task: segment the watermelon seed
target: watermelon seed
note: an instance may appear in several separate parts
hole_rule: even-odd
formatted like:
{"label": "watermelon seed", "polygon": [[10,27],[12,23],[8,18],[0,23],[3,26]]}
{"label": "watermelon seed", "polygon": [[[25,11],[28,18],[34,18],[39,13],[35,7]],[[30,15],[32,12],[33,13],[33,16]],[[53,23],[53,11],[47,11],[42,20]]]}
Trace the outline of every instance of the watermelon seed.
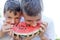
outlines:
{"label": "watermelon seed", "polygon": [[38,34],[36,33],[38,32],[34,33],[34,35]]}
{"label": "watermelon seed", "polygon": [[17,34],[14,34],[14,36],[17,36]]}
{"label": "watermelon seed", "polygon": [[33,36],[31,35],[33,34],[29,35],[29,37]]}

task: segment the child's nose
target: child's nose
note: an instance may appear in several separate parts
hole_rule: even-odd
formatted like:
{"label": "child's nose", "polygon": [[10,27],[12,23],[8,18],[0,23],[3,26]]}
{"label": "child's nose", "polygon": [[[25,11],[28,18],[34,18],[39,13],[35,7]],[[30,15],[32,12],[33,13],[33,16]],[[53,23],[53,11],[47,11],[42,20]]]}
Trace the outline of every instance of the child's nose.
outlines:
{"label": "child's nose", "polygon": [[14,20],[11,20],[11,24],[14,25]]}
{"label": "child's nose", "polygon": [[34,22],[33,21],[32,26],[36,26],[37,24],[38,23]]}

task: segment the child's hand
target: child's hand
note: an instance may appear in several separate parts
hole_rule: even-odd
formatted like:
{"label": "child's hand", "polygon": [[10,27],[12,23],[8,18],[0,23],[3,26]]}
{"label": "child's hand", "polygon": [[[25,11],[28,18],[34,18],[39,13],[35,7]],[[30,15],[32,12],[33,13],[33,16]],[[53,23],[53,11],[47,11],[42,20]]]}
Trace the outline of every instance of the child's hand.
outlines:
{"label": "child's hand", "polygon": [[2,27],[2,32],[7,33],[10,35],[11,30],[13,26],[14,25],[9,24],[9,23],[8,19],[7,21],[5,21]]}
{"label": "child's hand", "polygon": [[22,40],[22,39],[16,36],[15,37],[14,35],[13,40]]}
{"label": "child's hand", "polygon": [[32,39],[28,37],[23,40],[30,40]]}
{"label": "child's hand", "polygon": [[44,36],[45,31],[46,31],[48,24],[46,22],[42,22],[41,25],[40,31],[42,32],[39,33],[41,40],[43,39],[46,40],[48,39]]}
{"label": "child's hand", "polygon": [[22,40],[22,39],[19,35],[13,34],[13,40]]}

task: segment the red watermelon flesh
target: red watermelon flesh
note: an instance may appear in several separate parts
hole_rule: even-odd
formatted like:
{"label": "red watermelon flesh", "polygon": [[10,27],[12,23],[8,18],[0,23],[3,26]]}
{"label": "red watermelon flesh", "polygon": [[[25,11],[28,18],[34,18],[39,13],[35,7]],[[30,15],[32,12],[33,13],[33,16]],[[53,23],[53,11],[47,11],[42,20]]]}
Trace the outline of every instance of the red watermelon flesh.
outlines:
{"label": "red watermelon flesh", "polygon": [[21,35],[28,34],[32,33],[40,29],[40,23],[37,24],[36,27],[30,26],[26,26],[26,23],[22,22],[23,23],[20,23],[16,26],[13,27],[13,31],[16,33]]}

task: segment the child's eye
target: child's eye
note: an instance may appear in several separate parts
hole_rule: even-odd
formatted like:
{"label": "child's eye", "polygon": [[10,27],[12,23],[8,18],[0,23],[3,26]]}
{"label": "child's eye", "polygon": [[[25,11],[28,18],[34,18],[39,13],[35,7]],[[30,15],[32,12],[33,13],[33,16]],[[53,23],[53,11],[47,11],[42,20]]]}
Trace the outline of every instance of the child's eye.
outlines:
{"label": "child's eye", "polygon": [[16,17],[15,19],[21,19],[17,17]]}
{"label": "child's eye", "polygon": [[40,19],[39,19],[35,21],[40,21]]}
{"label": "child's eye", "polygon": [[26,20],[29,22],[31,22],[31,20]]}
{"label": "child's eye", "polygon": [[7,17],[10,18],[12,17]]}

